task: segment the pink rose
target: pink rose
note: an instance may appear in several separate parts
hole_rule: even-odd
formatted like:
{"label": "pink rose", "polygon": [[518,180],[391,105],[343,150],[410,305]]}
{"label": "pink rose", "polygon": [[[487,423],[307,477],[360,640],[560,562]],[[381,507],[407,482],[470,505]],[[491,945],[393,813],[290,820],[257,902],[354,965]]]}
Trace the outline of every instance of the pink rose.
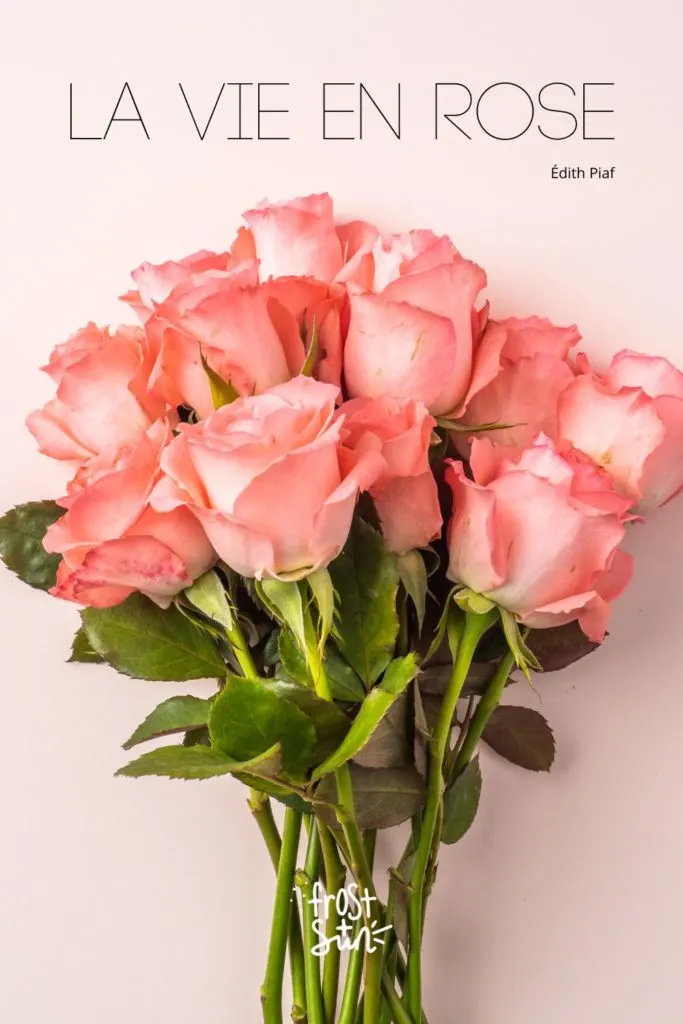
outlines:
{"label": "pink rose", "polygon": [[[208,276],[218,276],[235,268],[240,261],[231,252],[217,253],[205,250],[201,250],[177,261],[167,261],[159,265],[144,262],[130,274],[138,288],[121,296],[121,300],[129,304],[136,312],[143,323],[147,321],[157,305],[165,301],[173,290],[180,285],[185,285],[189,282],[196,284]],[[240,247],[236,244],[236,251],[242,255]]]}
{"label": "pink rose", "polygon": [[631,575],[631,558],[620,550],[628,501],[615,494],[606,475],[576,453],[559,454],[548,438],[541,437],[525,451],[500,449],[487,440],[474,440],[470,463],[475,480],[467,479],[462,463],[451,462],[446,476],[453,492],[454,510],[448,530],[449,576],[511,612],[523,623],[538,629],[577,620],[588,637],[599,642],[604,637],[611,601],[623,591]]}
{"label": "pink rose", "polygon": [[[448,238],[438,238],[430,232],[417,232],[384,240],[379,237],[368,247],[374,228],[354,225],[355,243],[360,245],[340,276],[349,280],[350,323],[344,352],[344,374],[350,396],[408,398],[421,402],[436,416],[450,413],[461,403],[469,386],[472,367],[474,304],[487,279],[483,269],[459,256]],[[348,224],[345,229],[350,239],[354,237]]]}
{"label": "pink rose", "polygon": [[381,453],[384,460],[383,472],[370,488],[381,522],[383,533],[389,550],[402,554],[414,548],[424,547],[440,534],[442,522],[436,482],[429,465],[429,449],[435,421],[422,404],[412,401],[401,402],[391,399],[370,399],[358,398],[345,403],[340,413],[344,423],[344,443],[354,449],[372,444]]}
{"label": "pink rose", "polygon": [[464,424],[474,426],[492,423],[507,423],[513,426],[495,432],[496,443],[527,447],[540,432],[556,438],[558,429],[557,413],[560,394],[574,378],[574,373],[567,361],[570,348],[581,339],[576,327],[556,327],[547,320],[536,317],[520,319],[514,317],[498,321],[490,321],[476,347],[472,380],[459,417]]}
{"label": "pink rose", "polygon": [[97,455],[113,459],[120,451],[137,442],[144,431],[166,411],[165,403],[150,392],[149,378],[156,358],[155,346],[142,330],[133,327],[101,328],[91,323],[54,349],[45,370],[57,385],[57,397],[27,417],[27,425],[38,442],[40,451],[52,458],[86,463]]}
{"label": "pink rose", "polygon": [[174,596],[210,568],[216,557],[200,525],[187,509],[178,508],[168,512],[158,512],[150,507],[149,498],[161,475],[159,463],[161,453],[171,434],[168,424],[159,421],[148,430],[121,465],[102,475],[70,500],[66,514],[49,528],[44,539],[45,550],[63,555],[52,593],[59,597],[97,607],[107,607],[120,603],[136,590],[144,593],[162,607],[167,607]]}
{"label": "pink rose", "polygon": [[161,464],[168,477],[158,485],[152,504],[161,511],[185,505],[197,516],[220,557],[241,575],[258,578],[288,575],[302,576],[329,563],[341,550],[347,538],[358,494],[371,486],[385,465],[377,451],[353,452],[342,443],[342,418],[335,418],[336,387],[299,376],[260,395],[235,400],[196,425],[181,425],[179,434],[164,453]]}
{"label": "pink rose", "polygon": [[147,333],[157,341],[159,356],[152,377],[153,384],[171,405],[189,405],[202,417],[214,411],[209,382],[201,359],[202,353],[211,368],[243,395],[259,393],[298,374],[304,362],[305,352],[299,325],[287,308],[288,292],[296,286],[281,282],[278,292],[258,284],[257,264],[244,262],[231,270],[192,275],[177,285],[157,308],[146,324]]}
{"label": "pink rose", "polygon": [[584,356],[580,358],[580,367],[585,370],[562,394],[559,407],[559,433],[609,472],[617,488],[642,510],[662,505],[683,490],[683,374],[664,358],[644,355],[625,350],[615,356],[604,376],[593,373]]}
{"label": "pink rose", "polygon": [[327,193],[271,204],[264,202],[243,215],[248,227],[248,234],[238,235],[236,251],[242,255],[251,251],[260,263],[260,280],[292,276],[309,276],[325,282],[332,282],[343,263],[342,246],[335,230],[332,199]]}

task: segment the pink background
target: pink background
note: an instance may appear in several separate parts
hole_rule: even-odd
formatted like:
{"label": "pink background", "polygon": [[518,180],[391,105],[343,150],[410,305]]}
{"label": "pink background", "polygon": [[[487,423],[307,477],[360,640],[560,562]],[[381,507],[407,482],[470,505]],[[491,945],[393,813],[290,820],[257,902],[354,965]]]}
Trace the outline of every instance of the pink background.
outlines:
{"label": "pink background", "polygon": [[[50,395],[49,381],[37,372],[50,347],[88,319],[117,320],[130,267],[229,242],[240,211],[257,201],[329,189],[344,216],[368,216],[390,229],[429,226],[450,233],[462,251],[486,266],[496,313],[543,313],[559,323],[579,322],[589,351],[604,358],[626,345],[683,363],[679,314],[681,261],[680,6],[663,0],[642,5],[580,0],[572,5],[496,0],[482,4],[393,0],[245,4],[138,0],[40,2],[4,5],[1,16],[2,256],[0,327],[4,356],[1,507],[60,491],[61,481],[20,426],[27,412]],[[158,700],[191,687],[129,681],[102,667],[66,666],[77,610],[32,591],[2,571],[2,741],[0,745],[0,1002],[12,1024],[180,1024],[191,1017],[209,1024],[254,1024],[272,885],[270,869],[237,784],[115,780],[112,773],[126,758],[119,745]],[[463,843],[444,852],[428,933],[428,1007],[432,1024],[574,1024],[576,1020],[676,1024],[683,1018],[680,986],[683,712],[679,657],[683,539],[680,501],[631,531],[629,546],[639,558],[635,582],[618,605],[606,647],[575,667],[540,681],[541,709],[554,725],[560,751],[552,775],[531,776],[484,753],[484,789],[479,819]],[[548,81],[613,81],[615,142],[549,143],[533,129],[518,142],[432,140],[432,83],[462,80],[480,89],[501,79],[523,83],[532,92]],[[180,80],[205,117],[223,81],[290,81],[292,142],[227,142],[228,112],[219,108],[204,143],[199,143],[178,90]],[[405,137],[399,143],[370,116],[365,142],[321,142],[319,90],[324,81],[362,81],[383,102],[403,83]],[[113,125],[108,142],[68,142],[68,82],[73,81],[83,134],[101,134],[125,79],[129,80],[153,140],[136,125]],[[551,181],[552,164],[616,165],[615,181]],[[535,694],[519,685],[509,697],[537,707]]]}

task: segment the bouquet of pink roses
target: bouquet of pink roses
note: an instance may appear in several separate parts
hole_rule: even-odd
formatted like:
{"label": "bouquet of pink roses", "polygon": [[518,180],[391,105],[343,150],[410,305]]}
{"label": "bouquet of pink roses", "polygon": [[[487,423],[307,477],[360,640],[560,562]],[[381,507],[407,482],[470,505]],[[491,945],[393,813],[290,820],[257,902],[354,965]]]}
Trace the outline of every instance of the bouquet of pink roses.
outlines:
{"label": "bouquet of pink roses", "polygon": [[[555,755],[552,731],[537,711],[499,703],[515,673],[558,670],[590,652],[605,636],[611,604],[630,580],[631,560],[621,549],[627,525],[683,489],[683,375],[664,359],[623,351],[599,374],[575,348],[580,334],[536,317],[495,320],[480,299],[486,273],[458,253],[449,238],[425,230],[387,236],[365,221],[335,224],[329,195],[251,209],[229,252],[206,252],[133,271],[135,289],[122,296],[142,325],[100,329],[92,323],[55,348],[45,369],[56,384],[56,396],[27,420],[42,452],[71,470],[64,496],[18,506],[0,519],[0,550],[7,565],[28,584],[83,606],[70,660],[108,664],[123,674],[146,680],[217,680],[213,697],[173,696],[154,708],[122,746],[151,745],[118,774],[194,780],[229,774],[243,784],[277,877],[261,1004],[264,1024],[291,1020],[311,1024],[421,1024],[427,1017],[421,978],[421,950],[426,911],[442,848],[461,839],[476,814],[482,784],[477,752],[481,741],[523,768],[548,771]],[[387,896],[372,872],[377,831],[407,822],[405,853],[390,872]],[[289,958],[292,1004],[283,1008],[283,979]],[[271,802],[283,805],[280,828]]]}

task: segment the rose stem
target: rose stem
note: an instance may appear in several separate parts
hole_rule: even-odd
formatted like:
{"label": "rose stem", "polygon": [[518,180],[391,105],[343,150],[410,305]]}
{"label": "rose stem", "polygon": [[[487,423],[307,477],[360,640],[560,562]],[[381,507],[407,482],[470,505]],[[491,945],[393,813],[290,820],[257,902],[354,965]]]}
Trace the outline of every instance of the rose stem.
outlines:
{"label": "rose stem", "polygon": [[284,966],[287,949],[287,939],[290,926],[291,909],[293,900],[292,893],[302,822],[302,814],[288,807],[285,812],[281,850],[278,867],[272,925],[265,976],[261,991],[261,996],[264,1024],[282,1024],[282,995]]}
{"label": "rose stem", "polygon": [[[289,928],[289,951],[292,982],[293,1004],[292,1016],[294,1020],[304,1018],[306,1013],[305,970],[300,922],[297,903],[291,905]],[[270,801],[267,795],[254,789],[250,789],[248,799],[249,806],[263,837],[273,865],[277,873],[279,869],[282,842],[272,812]],[[226,631],[238,662],[245,676],[249,678],[258,678],[258,671],[243,633],[236,618]]]}
{"label": "rose stem", "polygon": [[427,796],[421,832],[410,880],[409,907],[409,951],[405,994],[410,1014],[416,1022],[421,1019],[422,988],[421,983],[421,952],[423,921],[424,884],[442,799],[443,783],[443,767],[457,704],[479,640],[497,617],[497,609],[482,615],[466,613],[462,632],[454,617],[449,624],[452,646],[456,646],[453,670],[429,747],[430,754],[427,787]]}
{"label": "rose stem", "polygon": [[[326,936],[332,939],[337,933],[339,918],[336,895],[345,883],[346,874],[333,837],[327,825],[318,818],[317,823],[324,866],[326,894],[332,898],[327,905]],[[333,942],[328,951],[324,961],[323,978],[323,996],[326,1024],[334,1024],[337,1006],[341,952],[337,942]]]}
{"label": "rose stem", "polygon": [[320,979],[320,959],[312,953],[316,940],[314,924],[316,913],[314,902],[313,886],[318,877],[320,856],[320,839],[318,831],[312,823],[309,833],[304,869],[296,872],[295,880],[302,893],[302,906],[305,972],[306,972],[307,1024],[325,1024]]}
{"label": "rose stem", "polygon": [[515,658],[513,652],[508,652],[501,661],[484,694],[481,699],[471,720],[464,740],[456,758],[451,775],[454,779],[469,762],[486,725],[493,712],[498,705],[503,694],[508,677],[515,663]]}
{"label": "rose stem", "polygon": [[[291,905],[289,933],[289,950],[292,981],[293,1004],[292,1015],[293,1020],[304,1020],[306,1012],[306,992],[304,958],[298,907],[296,901]],[[273,815],[270,801],[265,793],[249,789],[248,805],[264,839],[273,866],[277,874],[281,850],[281,838]]]}

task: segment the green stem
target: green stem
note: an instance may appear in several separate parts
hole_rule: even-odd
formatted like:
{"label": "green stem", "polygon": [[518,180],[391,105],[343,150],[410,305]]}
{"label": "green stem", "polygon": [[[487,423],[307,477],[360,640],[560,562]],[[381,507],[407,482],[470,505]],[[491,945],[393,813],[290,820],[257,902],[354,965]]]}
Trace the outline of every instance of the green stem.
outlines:
{"label": "green stem", "polygon": [[317,695],[327,700],[332,699],[323,659],[320,649],[315,629],[309,608],[305,608],[304,614],[306,646],[306,659],[308,672]]}
{"label": "green stem", "polygon": [[[338,1024],[355,1024],[363,967],[363,950],[359,947],[351,950],[349,955]],[[359,930],[360,922],[356,922],[354,929],[354,939],[356,938]]]}
{"label": "green stem", "polygon": [[[364,915],[366,924],[369,930],[374,920],[380,928],[383,924],[382,906],[377,898],[371,870],[362,836],[356,820],[354,799],[349,766],[345,764],[335,772],[337,786],[338,806],[338,817],[347,845],[351,862],[350,867],[360,889],[359,898],[364,899],[375,908],[371,913],[365,908]],[[367,950],[365,954],[365,983],[363,1017],[363,1024],[377,1024],[380,1006],[383,959],[383,946],[378,944],[375,950]]]}
{"label": "green stem", "polygon": [[306,990],[307,1024],[325,1024],[320,977],[320,960],[312,951],[317,941],[314,925],[316,914],[313,887],[318,878],[320,854],[320,836],[315,826],[311,821],[304,870],[296,872],[295,879],[302,893],[302,904]]}
{"label": "green stem", "polygon": [[459,619],[453,617],[449,624],[451,647],[455,648],[454,667],[429,747],[429,764],[426,801],[419,844],[417,848],[410,883],[409,908],[409,952],[406,985],[406,999],[410,1015],[417,1021],[421,1018],[422,989],[421,982],[421,953],[425,880],[443,794],[443,767],[457,704],[480,638],[497,618],[497,609],[483,615],[466,613],[462,633],[456,635],[460,628]]}
{"label": "green stem", "polygon": [[453,768],[452,777],[455,778],[471,759],[476,748],[478,742],[491,715],[498,705],[503,694],[509,675],[515,665],[515,658],[513,652],[508,652],[501,661],[496,671],[479,703],[471,720],[464,739],[456,758]]}
{"label": "green stem", "polygon": [[[362,978],[364,955],[361,943],[351,949],[349,955],[341,1008],[337,1024],[356,1024],[359,1007],[359,996]],[[376,831],[367,831],[361,842],[364,850],[369,872],[372,873],[376,841]],[[356,941],[361,927],[361,919],[354,924],[353,940]],[[344,851],[349,867],[352,867],[352,858],[347,846]]]}
{"label": "green stem", "polygon": [[[293,1020],[304,1020],[306,1012],[306,991],[304,957],[298,906],[293,901],[290,913],[289,938],[289,952],[292,982],[293,1005],[292,1014]],[[270,801],[266,795],[251,788],[249,792],[248,805],[262,835],[276,874],[279,866],[282,842],[272,811]]]}
{"label": "green stem", "polygon": [[261,996],[264,1024],[282,1024],[282,995],[284,967],[291,914],[293,884],[302,822],[302,814],[287,807],[285,814],[281,850],[278,867],[273,918],[265,976],[261,991]]}
{"label": "green stem", "polygon": [[233,649],[236,658],[245,676],[252,678],[258,678],[259,674],[244,634],[236,617],[231,627],[226,627],[226,633]]}
{"label": "green stem", "polygon": [[[289,950],[293,999],[292,1020],[304,1019],[306,1011],[305,977],[302,940],[298,908],[296,903],[292,903],[289,924]],[[282,843],[272,812],[270,801],[264,793],[250,788],[248,799],[249,806],[263,837],[270,857],[277,873],[279,869]],[[236,658],[246,678],[258,678],[258,671],[245,637],[236,617],[231,627],[225,629]]]}
{"label": "green stem", "polygon": [[[385,968],[382,978],[382,989],[391,1014],[391,1020],[396,1024],[414,1024],[414,1018],[410,1015],[395,988],[393,980]],[[420,1016],[417,1020],[422,1020]]]}
{"label": "green stem", "polygon": [[[394,942],[390,947],[385,950],[385,969],[383,973],[383,992],[387,978],[389,983],[393,988],[395,980],[397,969],[398,947]],[[390,1004],[386,998],[385,992],[385,1004],[382,1013],[381,1020],[381,1024],[391,1024],[393,1019]],[[387,920],[391,920],[388,908],[387,910]]]}
{"label": "green stem", "polygon": [[[333,898],[328,904],[326,926],[326,937],[333,940],[337,934],[339,919],[336,896],[344,884],[346,873],[339,855],[335,841],[330,830],[319,818],[317,824],[324,867],[325,885],[326,894]],[[323,975],[323,1000],[326,1024],[335,1024],[338,994],[341,953],[337,941],[332,941],[324,960]]]}

